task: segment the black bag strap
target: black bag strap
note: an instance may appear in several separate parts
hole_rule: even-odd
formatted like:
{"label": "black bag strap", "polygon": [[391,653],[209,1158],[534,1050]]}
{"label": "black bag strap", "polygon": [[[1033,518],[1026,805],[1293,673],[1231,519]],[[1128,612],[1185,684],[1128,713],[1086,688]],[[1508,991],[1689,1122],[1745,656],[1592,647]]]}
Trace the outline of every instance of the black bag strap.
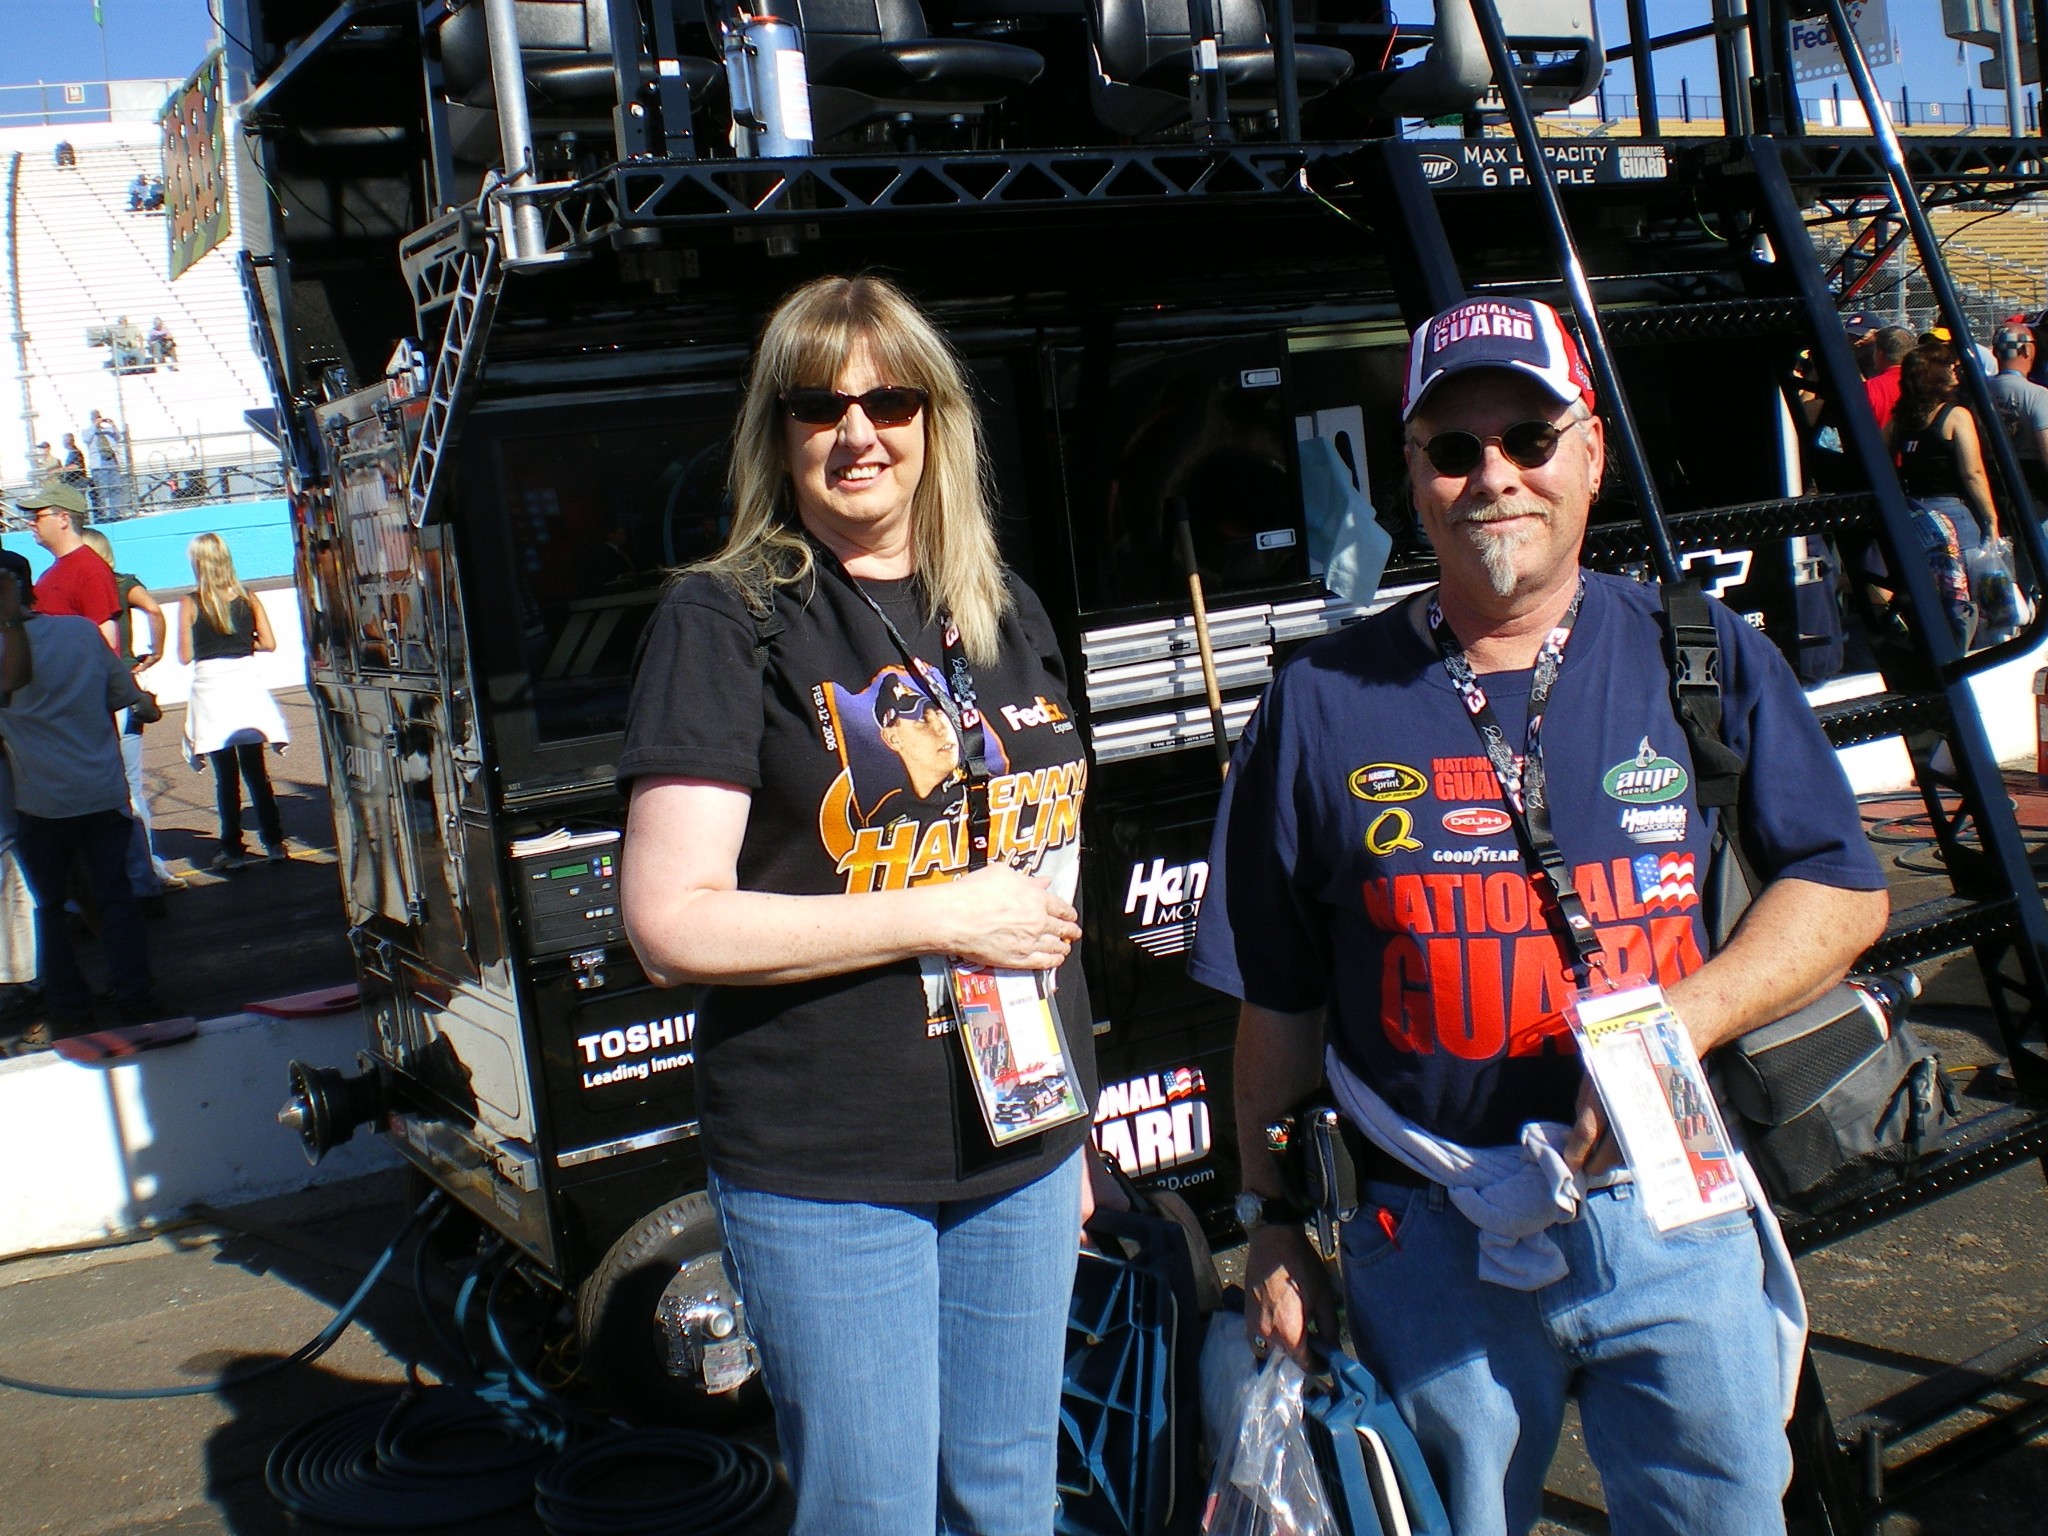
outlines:
{"label": "black bag strap", "polygon": [[[1748,763],[1725,739],[1720,642],[1707,597],[1697,582],[1688,579],[1661,584],[1661,609],[1675,714],[1685,735],[1695,770],[1695,796],[1702,813],[1718,811],[1714,843],[1709,854],[1710,865],[1721,854],[1733,859],[1745,890],[1739,893],[1741,905],[1762,886],[1743,841],[1739,817]],[[1718,946],[1732,929],[1735,914],[1707,913],[1711,940]],[[1715,892],[1710,887],[1707,898],[1713,903]]]}

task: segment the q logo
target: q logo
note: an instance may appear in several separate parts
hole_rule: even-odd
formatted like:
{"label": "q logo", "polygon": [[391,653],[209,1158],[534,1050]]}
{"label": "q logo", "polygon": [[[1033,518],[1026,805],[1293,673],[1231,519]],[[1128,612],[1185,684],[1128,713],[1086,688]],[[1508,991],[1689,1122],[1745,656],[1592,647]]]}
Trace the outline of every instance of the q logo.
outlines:
{"label": "q logo", "polygon": [[1364,840],[1366,849],[1375,856],[1387,856],[1397,851],[1418,851],[1423,845],[1412,835],[1413,821],[1409,811],[1398,807],[1390,807],[1379,814],[1368,827]]}

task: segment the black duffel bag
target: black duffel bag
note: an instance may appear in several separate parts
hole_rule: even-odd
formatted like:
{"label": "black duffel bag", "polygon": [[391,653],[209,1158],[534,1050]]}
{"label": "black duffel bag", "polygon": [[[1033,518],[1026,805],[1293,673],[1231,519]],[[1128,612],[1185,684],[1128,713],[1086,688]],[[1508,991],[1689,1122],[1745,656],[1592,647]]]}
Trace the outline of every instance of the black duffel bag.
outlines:
{"label": "black duffel bag", "polygon": [[1912,987],[1879,979],[1843,983],[1809,1006],[1731,1041],[1716,1053],[1714,1064],[1722,1098],[1743,1124],[1742,1140],[1771,1196],[1782,1206],[1809,1210],[1845,1188],[1910,1166],[1938,1144],[1960,1112],[1955,1093],[1935,1052],[1918,1036],[1904,1015]]}

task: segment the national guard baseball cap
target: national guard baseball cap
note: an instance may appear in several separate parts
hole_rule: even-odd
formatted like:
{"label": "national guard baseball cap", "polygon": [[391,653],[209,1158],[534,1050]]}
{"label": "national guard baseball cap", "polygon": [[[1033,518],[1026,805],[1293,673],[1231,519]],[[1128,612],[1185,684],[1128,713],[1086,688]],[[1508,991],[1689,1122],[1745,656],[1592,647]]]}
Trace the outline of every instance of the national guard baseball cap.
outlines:
{"label": "national guard baseball cap", "polygon": [[13,497],[16,505],[26,512],[47,508],[65,511],[81,522],[85,520],[88,511],[86,498],[77,488],[60,480],[51,479]]}
{"label": "national guard baseball cap", "polygon": [[1503,368],[1525,373],[1563,405],[1583,400],[1590,411],[1594,405],[1594,383],[1576,343],[1564,327],[1556,309],[1540,300],[1504,298],[1468,299],[1446,308],[1416,329],[1409,344],[1401,419],[1409,419],[1431,389],[1447,378],[1476,368]]}

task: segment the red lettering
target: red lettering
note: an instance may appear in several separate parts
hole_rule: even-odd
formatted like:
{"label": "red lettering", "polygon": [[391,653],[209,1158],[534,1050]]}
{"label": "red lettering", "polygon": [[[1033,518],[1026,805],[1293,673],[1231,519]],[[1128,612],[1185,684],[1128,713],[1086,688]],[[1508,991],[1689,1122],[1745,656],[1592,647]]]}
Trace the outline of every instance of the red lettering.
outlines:
{"label": "red lettering", "polygon": [[1376,927],[1384,931],[1396,931],[1392,913],[1387,878],[1379,877],[1363,881],[1362,892],[1363,903],[1369,919]]}
{"label": "red lettering", "polygon": [[1561,1014],[1571,990],[1555,939],[1547,937],[1521,937],[1514,945],[1508,1016],[1508,1047],[1511,1057],[1539,1054],[1546,1040],[1562,1031],[1569,1034]]}
{"label": "red lettering", "polygon": [[1454,933],[1459,931],[1456,909],[1456,896],[1462,877],[1457,875],[1431,873],[1421,877],[1430,895],[1435,919],[1436,931]]}
{"label": "red lettering", "polygon": [[1596,924],[1612,923],[1615,919],[1614,905],[1608,888],[1605,870],[1597,863],[1578,866],[1572,873],[1572,880],[1582,900],[1588,917]]}
{"label": "red lettering", "polygon": [[1434,932],[1422,877],[1415,874],[1402,874],[1392,877],[1392,897],[1393,927],[1398,931],[1427,934]]}
{"label": "red lettering", "polygon": [[1438,1038],[1448,1052],[1468,1060],[1490,1060],[1500,1055],[1506,1042],[1506,1015],[1503,992],[1501,940],[1479,939],[1465,945],[1465,967],[1469,982],[1469,1022],[1458,1028],[1444,1008],[1442,984],[1438,982],[1436,1019]]}
{"label": "red lettering", "polygon": [[1428,986],[1421,948],[1414,939],[1403,934],[1389,941],[1382,958],[1382,1026],[1395,1048],[1417,1054],[1430,1054],[1434,1047],[1430,1032],[1426,1000]]}
{"label": "red lettering", "polygon": [[1632,920],[1642,917],[1644,909],[1637,898],[1631,861],[1625,857],[1612,860],[1615,915],[1618,920]]}
{"label": "red lettering", "polygon": [[1465,1022],[1463,942],[1455,938],[1431,939],[1425,946],[1428,965],[1435,1038],[1445,1049],[1459,1056],[1467,1056],[1469,1044]]}
{"label": "red lettering", "polygon": [[1467,874],[1462,877],[1461,897],[1465,919],[1466,932],[1483,933],[1489,931],[1484,900],[1484,877],[1476,874]]}
{"label": "red lettering", "polygon": [[1620,988],[1648,983],[1656,979],[1654,958],[1649,937],[1639,926],[1625,924],[1600,929],[1599,934],[1609,978]]}
{"label": "red lettering", "polygon": [[1518,934],[1532,927],[1542,927],[1544,921],[1534,899],[1528,878],[1521,873],[1496,873],[1486,877],[1483,908],[1486,924],[1491,931],[1508,934]]}
{"label": "red lettering", "polygon": [[1705,962],[1697,941],[1694,920],[1689,917],[1650,917],[1649,922],[1649,942],[1654,953],[1657,979],[1662,986],[1668,987],[1700,968]]}

